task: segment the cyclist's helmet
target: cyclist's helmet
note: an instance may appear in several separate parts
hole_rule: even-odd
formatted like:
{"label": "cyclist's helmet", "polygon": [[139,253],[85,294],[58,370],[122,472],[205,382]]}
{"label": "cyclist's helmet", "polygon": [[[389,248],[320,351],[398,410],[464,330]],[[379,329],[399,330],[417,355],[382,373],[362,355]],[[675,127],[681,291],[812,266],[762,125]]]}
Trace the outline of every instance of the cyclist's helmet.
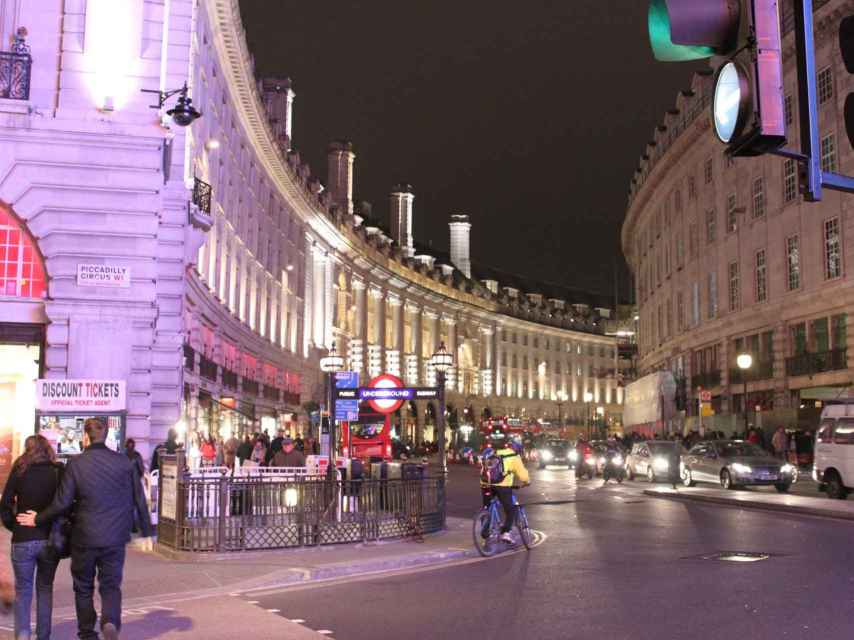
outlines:
{"label": "cyclist's helmet", "polygon": [[494,450],[491,446],[487,446],[482,452],[481,454],[481,458],[484,459],[488,458],[493,455],[494,455],[495,451]]}

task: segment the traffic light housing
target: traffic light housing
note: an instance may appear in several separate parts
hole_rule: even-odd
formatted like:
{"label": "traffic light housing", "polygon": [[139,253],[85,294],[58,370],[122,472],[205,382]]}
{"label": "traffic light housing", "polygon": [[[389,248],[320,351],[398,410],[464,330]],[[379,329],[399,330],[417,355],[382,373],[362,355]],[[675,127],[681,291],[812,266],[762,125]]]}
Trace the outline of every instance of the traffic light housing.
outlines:
{"label": "traffic light housing", "polygon": [[651,0],[648,23],[651,46],[656,59],[669,62],[703,59],[708,58],[715,69],[715,91],[711,107],[713,128],[719,140],[727,146],[727,153],[733,156],[753,156],[778,149],[786,143],[781,34],[778,0]]}

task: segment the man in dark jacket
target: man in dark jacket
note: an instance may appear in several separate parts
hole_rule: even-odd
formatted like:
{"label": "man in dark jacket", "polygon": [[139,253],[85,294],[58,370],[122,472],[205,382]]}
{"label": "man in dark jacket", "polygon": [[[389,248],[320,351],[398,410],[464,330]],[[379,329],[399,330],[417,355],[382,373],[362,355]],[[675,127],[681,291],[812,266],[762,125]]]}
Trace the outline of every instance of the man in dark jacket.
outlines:
{"label": "man in dark jacket", "polygon": [[58,491],[51,505],[39,514],[29,511],[18,516],[18,523],[27,526],[44,526],[59,516],[73,511],[71,570],[78,623],[78,635],[81,640],[93,640],[99,637],[95,630],[97,615],[93,602],[95,575],[97,569],[102,604],[101,629],[104,640],[117,640],[121,624],[121,585],[127,544],[136,518],[143,538],[149,538],[152,532],[150,518],[138,472],[132,462],[125,456],[106,447],[107,426],[102,418],[88,418],[83,426],[90,443],[83,453],[69,460]]}

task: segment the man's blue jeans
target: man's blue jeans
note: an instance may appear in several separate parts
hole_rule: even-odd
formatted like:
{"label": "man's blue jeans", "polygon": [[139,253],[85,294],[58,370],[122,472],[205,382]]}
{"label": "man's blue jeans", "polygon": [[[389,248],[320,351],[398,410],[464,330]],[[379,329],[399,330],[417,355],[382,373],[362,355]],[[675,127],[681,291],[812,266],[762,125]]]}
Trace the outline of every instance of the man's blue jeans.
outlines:
{"label": "man's blue jeans", "polygon": [[11,557],[15,580],[15,600],[14,611],[16,640],[28,640],[31,636],[31,610],[34,582],[35,577],[36,599],[36,639],[41,640],[49,640],[51,633],[51,623],[53,599],[53,583],[59,560],[46,550],[48,540],[37,540],[12,544]]}

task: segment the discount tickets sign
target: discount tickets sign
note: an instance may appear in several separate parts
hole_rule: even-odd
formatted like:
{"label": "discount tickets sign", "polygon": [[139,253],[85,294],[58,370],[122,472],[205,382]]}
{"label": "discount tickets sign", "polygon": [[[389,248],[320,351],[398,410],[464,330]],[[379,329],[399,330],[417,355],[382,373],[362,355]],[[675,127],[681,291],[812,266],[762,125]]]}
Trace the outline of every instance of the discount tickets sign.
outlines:
{"label": "discount tickets sign", "polygon": [[124,411],[126,407],[126,382],[122,380],[55,380],[41,379],[36,381],[36,408],[42,412],[105,412]]}

